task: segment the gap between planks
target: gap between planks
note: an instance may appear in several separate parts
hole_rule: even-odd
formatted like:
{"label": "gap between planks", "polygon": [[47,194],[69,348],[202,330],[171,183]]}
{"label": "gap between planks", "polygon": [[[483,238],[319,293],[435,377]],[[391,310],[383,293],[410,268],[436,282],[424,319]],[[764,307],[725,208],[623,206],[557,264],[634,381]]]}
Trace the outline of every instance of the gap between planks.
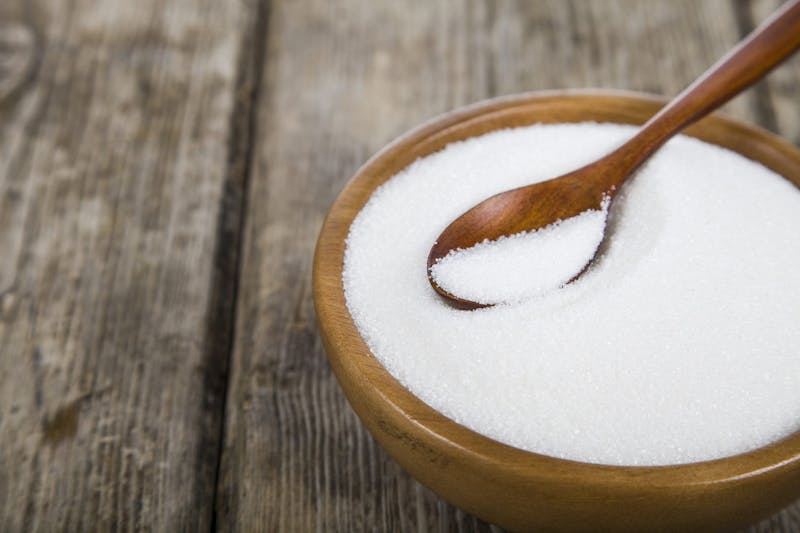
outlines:
{"label": "gap between planks", "polygon": [[[217,531],[217,517],[218,491],[226,424],[230,378],[229,370],[234,348],[238,297],[240,289],[243,236],[248,207],[248,194],[255,141],[258,137],[257,116],[261,94],[270,8],[270,0],[252,0],[255,15],[243,34],[241,47],[242,53],[234,89],[235,102],[230,120],[231,137],[229,142],[228,161],[221,203],[216,226],[216,242],[213,258],[215,265],[211,291],[211,304],[206,327],[206,348],[210,353],[207,359],[220,365],[206,373],[205,390],[219,391],[221,415],[218,420],[211,510],[210,532]],[[221,355],[215,361],[214,353]]]}

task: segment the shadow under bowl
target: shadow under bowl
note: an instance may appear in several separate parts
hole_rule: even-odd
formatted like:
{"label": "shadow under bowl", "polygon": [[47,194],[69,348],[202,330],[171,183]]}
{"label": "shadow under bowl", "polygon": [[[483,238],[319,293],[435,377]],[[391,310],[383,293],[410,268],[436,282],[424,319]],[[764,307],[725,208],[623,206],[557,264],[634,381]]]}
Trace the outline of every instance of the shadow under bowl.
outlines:
{"label": "shadow under bowl", "polygon": [[[729,530],[755,522],[800,497],[800,432],[751,452],[712,461],[663,467],[627,467],[598,465],[553,458],[505,445],[461,426],[422,402],[391,376],[370,351],[358,331],[346,307],[342,278],[345,241],[351,223],[377,187],[417,159],[443,149],[447,144],[503,128],[542,123],[562,123],[588,121],[642,124],[665,103],[662,99],[635,93],[603,91],[563,91],[532,93],[486,101],[438,117],[392,142],[358,170],[334,203],[321,230],[314,259],[313,292],[319,330],[332,367],[352,407],[383,448],[414,477],[448,501],[485,520],[513,530],[601,531],[606,530],[648,531]],[[800,187],[800,151],[789,143],[761,129],[714,114],[686,130],[686,134],[732,150],[760,162]]]}

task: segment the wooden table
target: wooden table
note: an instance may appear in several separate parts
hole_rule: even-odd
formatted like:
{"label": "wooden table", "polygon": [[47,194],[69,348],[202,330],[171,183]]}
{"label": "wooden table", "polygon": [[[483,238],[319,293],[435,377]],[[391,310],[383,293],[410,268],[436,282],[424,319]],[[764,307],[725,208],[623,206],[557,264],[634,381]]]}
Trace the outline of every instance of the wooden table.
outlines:
{"label": "wooden table", "polygon": [[[467,531],[496,529],[452,507],[408,477],[366,434],[346,403],[325,360],[315,328],[310,283],[311,254],[323,216],[345,181],[368,156],[398,134],[438,113],[490,96],[545,88],[616,87],[673,95],[775,8],[777,1],[446,1],[382,2],[371,0],[298,1],[216,0],[1,0],[0,5],[0,531],[158,530],[321,531]],[[728,106],[727,111],[800,143],[800,57]],[[800,531],[800,503],[758,526],[760,531]]]}

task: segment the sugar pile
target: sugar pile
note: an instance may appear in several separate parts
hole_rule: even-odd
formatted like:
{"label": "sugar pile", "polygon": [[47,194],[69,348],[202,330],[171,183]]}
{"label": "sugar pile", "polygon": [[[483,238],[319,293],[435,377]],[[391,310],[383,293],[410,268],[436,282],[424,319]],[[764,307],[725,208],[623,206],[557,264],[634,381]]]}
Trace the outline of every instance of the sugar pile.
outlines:
{"label": "sugar pile", "polygon": [[438,286],[458,297],[482,304],[517,303],[561,287],[582,271],[592,258],[601,243],[605,228],[607,210],[588,210],[574,217],[554,223],[536,231],[523,232],[490,241],[486,240],[469,248],[454,250],[433,265],[431,274]]}
{"label": "sugar pile", "polygon": [[445,150],[417,161],[379,188],[352,224],[345,254],[343,281],[349,311],[372,352],[393,375],[423,401],[463,425],[504,443],[551,456],[614,465],[667,465],[723,457],[755,448],[800,430],[800,251],[800,193],[795,186],[763,167],[729,151],[681,136],[669,142],[618,195],[608,219],[610,233],[593,267],[576,282],[521,303],[468,312],[451,309],[429,288],[424,265],[432,242],[451,220],[484,198],[504,190],[557,176],[597,158],[633,134],[628,125],[588,124],[544,125],[495,132],[448,146]]}

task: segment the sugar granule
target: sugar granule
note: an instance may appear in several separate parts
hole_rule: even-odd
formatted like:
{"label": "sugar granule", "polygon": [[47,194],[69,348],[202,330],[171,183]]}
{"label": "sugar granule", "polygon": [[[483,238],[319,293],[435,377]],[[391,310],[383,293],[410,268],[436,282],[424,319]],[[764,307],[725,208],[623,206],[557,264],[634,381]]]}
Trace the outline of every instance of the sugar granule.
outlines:
{"label": "sugar granule", "polygon": [[685,137],[673,138],[619,193],[608,218],[608,236],[592,268],[576,282],[521,303],[468,312],[451,309],[430,289],[424,265],[432,243],[451,220],[478,202],[501,191],[558,176],[602,156],[635,133],[631,126],[586,123],[536,126],[495,132],[454,144],[411,165],[378,188],[351,226],[345,254],[343,280],[348,309],[371,351],[393,375],[423,401],[459,423],[499,441],[550,456],[615,465],[661,465],[701,461],[745,452],[793,433],[800,428],[800,270],[800,238],[800,193],[795,186],[762,166],[729,151]]}

